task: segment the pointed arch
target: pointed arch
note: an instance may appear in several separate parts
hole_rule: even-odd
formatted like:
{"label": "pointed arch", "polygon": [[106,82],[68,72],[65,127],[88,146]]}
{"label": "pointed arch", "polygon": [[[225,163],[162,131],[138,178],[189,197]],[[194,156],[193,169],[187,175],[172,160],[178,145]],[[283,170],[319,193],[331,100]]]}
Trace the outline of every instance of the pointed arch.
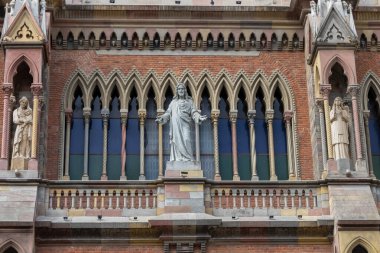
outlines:
{"label": "pointed arch", "polygon": [[213,104],[216,106],[212,108],[218,108],[219,99],[220,93],[223,87],[226,89],[228,97],[228,101],[230,108],[230,110],[235,110],[233,96],[232,86],[232,82],[228,75],[222,70],[217,77],[215,83],[215,91],[213,100]]}
{"label": "pointed arch", "polygon": [[[105,103],[106,107],[110,102],[112,93],[114,89],[115,88],[116,88],[119,94],[119,98],[120,100],[123,96],[123,85],[124,81],[121,72],[118,70],[117,70],[112,73],[111,74],[106,84],[105,91],[105,98],[104,100],[106,104]],[[120,101],[120,108],[125,108],[124,101]]]}
{"label": "pointed arch", "polygon": [[161,101],[160,92],[158,87],[159,85],[159,83],[156,77],[152,72],[144,81],[143,89],[142,94],[143,99],[144,103],[143,108],[146,108],[146,105],[148,101],[148,95],[151,88],[153,89],[154,95],[155,96],[154,99],[156,103],[156,107],[158,108],[158,106]]}
{"label": "pointed arch", "polygon": [[139,105],[139,108],[142,108],[143,99],[142,94],[142,89],[141,91],[142,85],[142,81],[138,72],[137,71],[133,71],[128,77],[126,80],[124,90],[124,94],[123,100],[127,110],[130,100],[130,95],[133,88],[135,88],[135,89],[137,93],[137,97]]}
{"label": "pointed arch", "polygon": [[21,246],[20,244],[19,244],[15,241],[11,239],[9,239],[4,242],[3,243],[0,247],[0,252],[5,252],[7,249],[11,248],[15,249],[18,253],[25,253],[25,251]]}
{"label": "pointed arch", "polygon": [[256,100],[256,96],[259,89],[260,87],[262,92],[263,92],[265,105],[267,106],[268,102],[269,95],[269,91],[268,89],[269,85],[266,76],[262,70],[258,70],[254,75],[252,79],[251,86],[252,86],[251,90],[252,104],[254,110],[255,108]]}
{"label": "pointed arch", "polygon": [[[203,93],[204,89],[207,89],[209,93],[210,97],[212,110],[216,109],[217,107],[218,106],[214,103],[215,99],[213,80],[210,74],[206,71],[201,74],[199,79],[198,82],[198,86],[196,95],[197,97],[201,97],[202,93]],[[197,106],[200,106],[200,104],[197,104]]]}
{"label": "pointed arch", "polygon": [[184,75],[179,79],[181,80],[180,82],[184,83],[189,89],[190,90],[193,101],[197,109],[198,107],[199,109],[199,105],[201,98],[197,96],[196,82],[191,72],[189,71],[187,71],[185,75]]}
{"label": "pointed arch", "polygon": [[22,53],[12,61],[9,65],[8,71],[5,74],[5,82],[9,83],[13,83],[13,78],[17,71],[18,66],[23,62],[25,62],[28,66],[30,70],[30,74],[32,75],[33,79],[33,83],[41,83],[39,68],[37,67],[36,63],[25,54],[23,53]]}
{"label": "pointed arch", "polygon": [[380,97],[380,79],[376,74],[371,71],[369,71],[365,76],[362,81],[361,86],[360,97],[361,103],[363,110],[368,110],[368,105],[367,100],[370,88],[374,88],[373,89],[378,97]]}
{"label": "pointed arch", "polygon": [[341,59],[339,55],[335,55],[329,60],[322,72],[323,79],[323,83],[328,83],[329,78],[332,73],[331,68],[337,63],[342,66],[345,75],[347,76],[348,80],[348,85],[357,83],[356,78],[356,76],[352,68],[346,62]]}
{"label": "pointed arch", "polygon": [[85,107],[90,106],[91,104],[92,99],[92,95],[95,89],[95,87],[98,87],[101,94],[101,100],[104,107],[106,105],[105,86],[104,76],[97,70],[89,77],[87,86],[88,91],[88,95],[85,101]]}
{"label": "pointed arch", "polygon": [[238,75],[235,81],[233,97],[234,105],[235,103],[234,107],[237,108],[237,106],[238,96],[241,89],[244,89],[248,110],[251,110],[253,107],[252,102],[252,98],[249,87],[249,81],[247,77],[243,71],[241,71]]}
{"label": "pointed arch", "polygon": [[346,247],[343,252],[346,253],[352,253],[353,249],[358,246],[360,245],[364,247],[365,247],[368,252],[369,253],[376,253],[378,252],[374,246],[365,238],[361,236],[358,236],[349,243]]}
{"label": "pointed arch", "polygon": [[[65,86],[64,92],[65,96],[63,97],[64,99],[64,109],[68,109],[69,108],[71,109],[72,104],[74,100],[74,94],[78,87],[79,87],[82,92],[83,96],[83,101],[86,101],[88,97],[88,93],[85,85],[86,83],[86,78],[83,72],[79,70],[74,73]],[[85,106],[86,108],[86,103]]]}
{"label": "pointed arch", "polygon": [[289,83],[282,77],[280,73],[276,72],[270,79],[269,86],[269,94],[268,109],[274,109],[272,108],[273,106],[274,96],[277,88],[279,88],[282,95],[282,99],[284,104],[284,110],[286,110],[293,111],[294,107],[293,104],[294,99],[291,92]]}
{"label": "pointed arch", "polygon": [[164,108],[165,99],[165,95],[169,86],[171,89],[173,94],[175,94],[176,90],[176,86],[177,82],[176,78],[173,76],[171,72],[168,72],[162,80],[160,89],[161,91],[160,97],[162,98],[161,103],[162,104],[158,105],[158,108]]}

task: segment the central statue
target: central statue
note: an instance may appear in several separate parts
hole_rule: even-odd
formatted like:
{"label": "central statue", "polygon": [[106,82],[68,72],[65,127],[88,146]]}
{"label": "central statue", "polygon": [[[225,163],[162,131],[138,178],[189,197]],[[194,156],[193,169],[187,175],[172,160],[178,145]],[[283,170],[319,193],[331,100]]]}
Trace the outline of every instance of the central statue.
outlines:
{"label": "central statue", "polygon": [[201,115],[195,108],[193,101],[190,96],[188,96],[184,83],[178,83],[176,89],[176,94],[174,97],[165,113],[157,118],[156,121],[160,124],[166,124],[170,119],[170,130],[169,134],[171,147],[170,157],[170,161],[194,161],[193,156],[193,152],[191,138],[191,130],[192,120],[194,120],[195,124],[200,124],[207,119],[207,116]]}

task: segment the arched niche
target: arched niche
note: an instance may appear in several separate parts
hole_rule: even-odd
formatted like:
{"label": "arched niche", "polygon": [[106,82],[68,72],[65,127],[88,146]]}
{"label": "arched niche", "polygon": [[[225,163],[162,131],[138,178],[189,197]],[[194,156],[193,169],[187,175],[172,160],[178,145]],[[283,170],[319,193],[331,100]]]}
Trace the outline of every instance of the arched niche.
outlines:
{"label": "arched niche", "polygon": [[336,62],[332,67],[331,70],[331,74],[328,79],[330,86],[331,84],[331,89],[329,97],[329,104],[331,105],[336,97],[341,97],[342,99],[346,96],[348,83],[348,79],[346,75],[343,67],[340,63]]}

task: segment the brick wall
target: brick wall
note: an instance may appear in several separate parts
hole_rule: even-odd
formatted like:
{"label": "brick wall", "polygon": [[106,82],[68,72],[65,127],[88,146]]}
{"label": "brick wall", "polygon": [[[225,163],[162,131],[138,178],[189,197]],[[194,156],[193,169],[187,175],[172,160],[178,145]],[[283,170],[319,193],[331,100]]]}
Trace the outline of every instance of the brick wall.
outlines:
{"label": "brick wall", "polygon": [[121,70],[125,75],[135,67],[143,76],[152,68],[158,75],[162,75],[166,70],[171,70],[179,77],[186,69],[190,69],[197,77],[203,69],[207,69],[214,76],[223,69],[227,70],[231,75],[235,75],[242,69],[246,72],[248,76],[252,76],[260,68],[269,77],[276,68],[283,74],[290,83],[294,93],[297,111],[297,122],[299,142],[302,146],[299,151],[299,155],[302,179],[313,179],[311,152],[310,129],[308,109],[305,105],[307,98],[306,78],[304,58],[304,52],[261,52],[259,56],[242,57],[212,56],[131,56],[109,55],[97,55],[95,51],[77,50],[56,50],[51,53],[49,92],[47,162],[46,178],[51,179],[58,179],[59,149],[59,134],[60,122],[59,113],[61,110],[61,104],[64,91],[64,86],[72,73],[79,68],[89,74],[97,68],[106,75],[116,68]]}

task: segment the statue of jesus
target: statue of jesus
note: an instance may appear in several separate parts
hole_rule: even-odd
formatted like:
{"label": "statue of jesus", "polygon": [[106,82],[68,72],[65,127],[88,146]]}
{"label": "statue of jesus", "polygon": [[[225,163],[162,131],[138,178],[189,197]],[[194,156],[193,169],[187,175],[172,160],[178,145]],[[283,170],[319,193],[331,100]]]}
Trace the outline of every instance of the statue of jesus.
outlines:
{"label": "statue of jesus", "polygon": [[170,119],[170,132],[169,132],[171,148],[170,161],[194,161],[193,156],[193,151],[191,143],[191,120],[194,120],[195,124],[201,124],[208,116],[202,115],[196,110],[193,102],[190,96],[188,96],[184,83],[178,83],[176,89],[176,94],[174,97],[165,113],[157,118],[156,121],[160,124],[166,124]]}

